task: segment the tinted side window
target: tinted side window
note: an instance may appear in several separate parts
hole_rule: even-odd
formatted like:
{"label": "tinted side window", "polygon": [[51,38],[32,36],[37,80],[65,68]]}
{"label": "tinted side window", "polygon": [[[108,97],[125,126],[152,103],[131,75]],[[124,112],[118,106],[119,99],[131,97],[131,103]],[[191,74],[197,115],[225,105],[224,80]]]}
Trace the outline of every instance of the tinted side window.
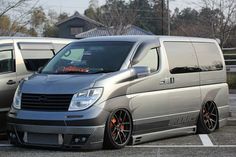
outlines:
{"label": "tinted side window", "polygon": [[221,53],[218,48],[216,44],[214,43],[193,43],[194,46],[196,50],[198,58],[199,64],[199,68],[200,66],[201,71],[215,71],[222,70],[223,68],[223,64],[222,59],[220,53]]}
{"label": "tinted side window", "polygon": [[144,66],[148,67],[152,70],[150,71],[153,72],[157,71],[158,67],[158,52],[156,48],[150,50],[149,51],[140,62],[134,65],[133,67]]}
{"label": "tinted side window", "polygon": [[36,71],[41,67],[45,65],[54,55],[52,50],[21,50],[21,53],[24,60],[25,65],[28,71]]}
{"label": "tinted side window", "polygon": [[13,49],[12,45],[2,45],[4,46],[0,46],[0,73],[16,72],[15,71],[15,62],[13,54]]}
{"label": "tinted side window", "polygon": [[198,72],[200,71],[197,60],[194,48],[193,49],[192,43],[188,42],[164,42],[164,44],[167,54],[169,64],[170,72],[173,74],[187,73]]}

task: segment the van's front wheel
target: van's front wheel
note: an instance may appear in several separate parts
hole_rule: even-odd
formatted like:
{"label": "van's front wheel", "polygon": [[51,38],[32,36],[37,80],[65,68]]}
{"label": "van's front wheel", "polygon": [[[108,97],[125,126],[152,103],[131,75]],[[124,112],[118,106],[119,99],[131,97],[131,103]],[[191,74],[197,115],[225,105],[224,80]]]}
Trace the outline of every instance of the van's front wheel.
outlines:
{"label": "van's front wheel", "polygon": [[106,125],[104,143],[104,147],[107,148],[119,149],[127,145],[131,137],[132,129],[132,125],[131,116],[127,110],[123,109],[117,109],[111,113],[107,121]]}
{"label": "van's front wheel", "polygon": [[199,115],[199,117],[197,125],[197,131],[198,133],[202,133],[207,134],[212,132],[216,130],[217,129],[219,117],[218,116],[218,111],[217,107],[214,102],[207,102],[207,103],[203,105]]}

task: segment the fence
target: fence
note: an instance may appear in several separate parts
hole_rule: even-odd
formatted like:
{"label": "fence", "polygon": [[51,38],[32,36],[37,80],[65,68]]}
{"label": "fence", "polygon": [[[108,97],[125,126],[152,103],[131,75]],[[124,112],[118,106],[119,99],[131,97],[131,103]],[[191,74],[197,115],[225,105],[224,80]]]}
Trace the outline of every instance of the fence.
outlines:
{"label": "fence", "polygon": [[227,69],[227,81],[229,85],[229,88],[232,89],[236,89],[236,48],[222,48],[224,56]]}
{"label": "fence", "polygon": [[236,72],[236,48],[224,48],[222,49],[223,51],[224,56],[227,69],[228,72]]}

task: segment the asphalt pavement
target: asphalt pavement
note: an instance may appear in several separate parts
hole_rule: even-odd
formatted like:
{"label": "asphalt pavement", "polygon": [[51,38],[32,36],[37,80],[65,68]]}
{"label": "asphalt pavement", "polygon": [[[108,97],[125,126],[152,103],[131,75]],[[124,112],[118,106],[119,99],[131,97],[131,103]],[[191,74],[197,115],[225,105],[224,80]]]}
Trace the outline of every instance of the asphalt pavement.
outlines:
{"label": "asphalt pavement", "polygon": [[197,156],[202,157],[235,157],[236,151],[236,138],[235,134],[236,126],[226,126],[209,135],[190,135],[178,137],[155,141],[138,145],[131,146],[118,150],[108,150],[86,151],[72,151],[52,150],[25,148],[14,147],[10,145],[4,144],[0,144],[0,157],[62,157],[82,157],[86,156],[97,157],[109,156],[116,157],[123,157],[121,156],[130,157],[178,157],[182,157],[184,156],[189,157],[193,157]]}

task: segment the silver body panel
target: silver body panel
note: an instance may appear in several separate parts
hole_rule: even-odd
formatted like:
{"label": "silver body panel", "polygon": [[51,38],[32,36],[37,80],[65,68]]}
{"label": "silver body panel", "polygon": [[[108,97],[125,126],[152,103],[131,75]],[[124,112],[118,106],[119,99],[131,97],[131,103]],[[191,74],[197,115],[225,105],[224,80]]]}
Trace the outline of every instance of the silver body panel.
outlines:
{"label": "silver body panel", "polygon": [[171,129],[164,131],[155,132],[144,134],[138,135],[134,135],[133,138],[133,144],[139,144],[144,142],[153,141],[155,138],[155,140],[160,139],[166,138],[174,136],[180,136],[188,134],[194,134],[196,131],[196,126],[191,126],[187,127],[184,127],[175,129]]}
{"label": "silver body panel", "polygon": [[[98,79],[94,86],[97,87],[105,87],[104,98],[99,100],[104,101],[112,97],[117,97],[109,95],[112,94],[121,92],[121,95],[127,95],[122,97],[112,99],[111,107],[105,106],[106,110],[112,111],[118,108],[127,108],[132,114],[134,129],[134,133],[133,140],[140,135],[145,137],[137,143],[139,143],[147,141],[151,139],[158,139],[184,133],[195,133],[196,129],[195,130],[201,106],[208,101],[212,101],[216,103],[219,113],[219,126],[221,127],[226,124],[226,119],[229,115],[228,104],[228,86],[226,82],[226,70],[223,55],[219,46],[215,40],[210,39],[179,37],[157,37],[152,40],[156,40],[156,47],[159,47],[160,66],[157,72],[149,76],[136,79],[127,83],[116,83],[120,81],[125,73],[120,76],[116,75],[104,80],[102,77],[100,82]],[[170,74],[167,56],[164,44],[162,44],[167,41],[194,42],[212,43],[216,44],[221,54],[221,58],[223,65],[223,70],[207,72],[201,72],[182,74]],[[159,82],[171,77],[175,77],[175,83],[171,84],[162,84]],[[127,59],[126,64],[121,68],[124,69],[129,68],[130,62],[134,54]],[[181,55],[178,59],[180,60],[184,59]],[[178,128],[178,133],[174,130]],[[147,132],[157,132],[153,134]],[[146,140],[145,135],[149,135]],[[117,81],[116,81],[115,76],[117,77]],[[122,92],[119,90],[123,89]]]}
{"label": "silver body panel", "polygon": [[[212,100],[218,107],[220,127],[225,124],[225,120],[228,116],[228,86],[226,82],[226,69],[222,53],[218,44],[215,40],[198,38],[182,37],[148,36],[137,36],[135,37],[129,36],[127,37],[102,37],[80,40],[83,41],[131,41],[135,42],[134,46],[121,68],[120,71],[100,75],[70,76],[59,77],[48,74],[48,76],[37,75],[32,77],[22,85],[22,92],[31,93],[70,94],[74,94],[80,90],[96,87],[103,87],[103,93],[101,97],[89,110],[98,109],[102,110],[108,113],[120,108],[127,109],[131,114],[133,121],[133,144],[135,144],[162,138],[196,132],[196,125],[201,107],[205,103]],[[176,42],[174,41],[193,43],[193,42],[208,43],[212,43],[216,45],[220,53],[223,69],[218,71],[198,72],[182,74],[172,74],[170,71],[166,48],[163,42]],[[145,77],[135,78],[136,74],[132,66],[132,62],[138,52],[138,48],[146,41],[146,48],[157,48],[159,57],[159,69],[155,72]],[[105,125],[108,114],[104,116],[102,121],[98,118],[99,122]],[[39,117],[34,117],[32,112],[32,117],[29,116],[25,119],[34,120],[38,120]],[[94,116],[85,113],[83,120]],[[184,56],[180,56],[175,59],[184,61]],[[51,115],[46,112],[44,118]],[[77,114],[84,114],[79,110]],[[174,81],[170,81],[170,78],[174,78]],[[73,111],[67,113],[73,115]],[[18,113],[14,109],[12,112]],[[58,79],[58,83],[54,79]],[[149,44],[147,41],[151,41]],[[43,83],[41,83],[43,78]]]}

